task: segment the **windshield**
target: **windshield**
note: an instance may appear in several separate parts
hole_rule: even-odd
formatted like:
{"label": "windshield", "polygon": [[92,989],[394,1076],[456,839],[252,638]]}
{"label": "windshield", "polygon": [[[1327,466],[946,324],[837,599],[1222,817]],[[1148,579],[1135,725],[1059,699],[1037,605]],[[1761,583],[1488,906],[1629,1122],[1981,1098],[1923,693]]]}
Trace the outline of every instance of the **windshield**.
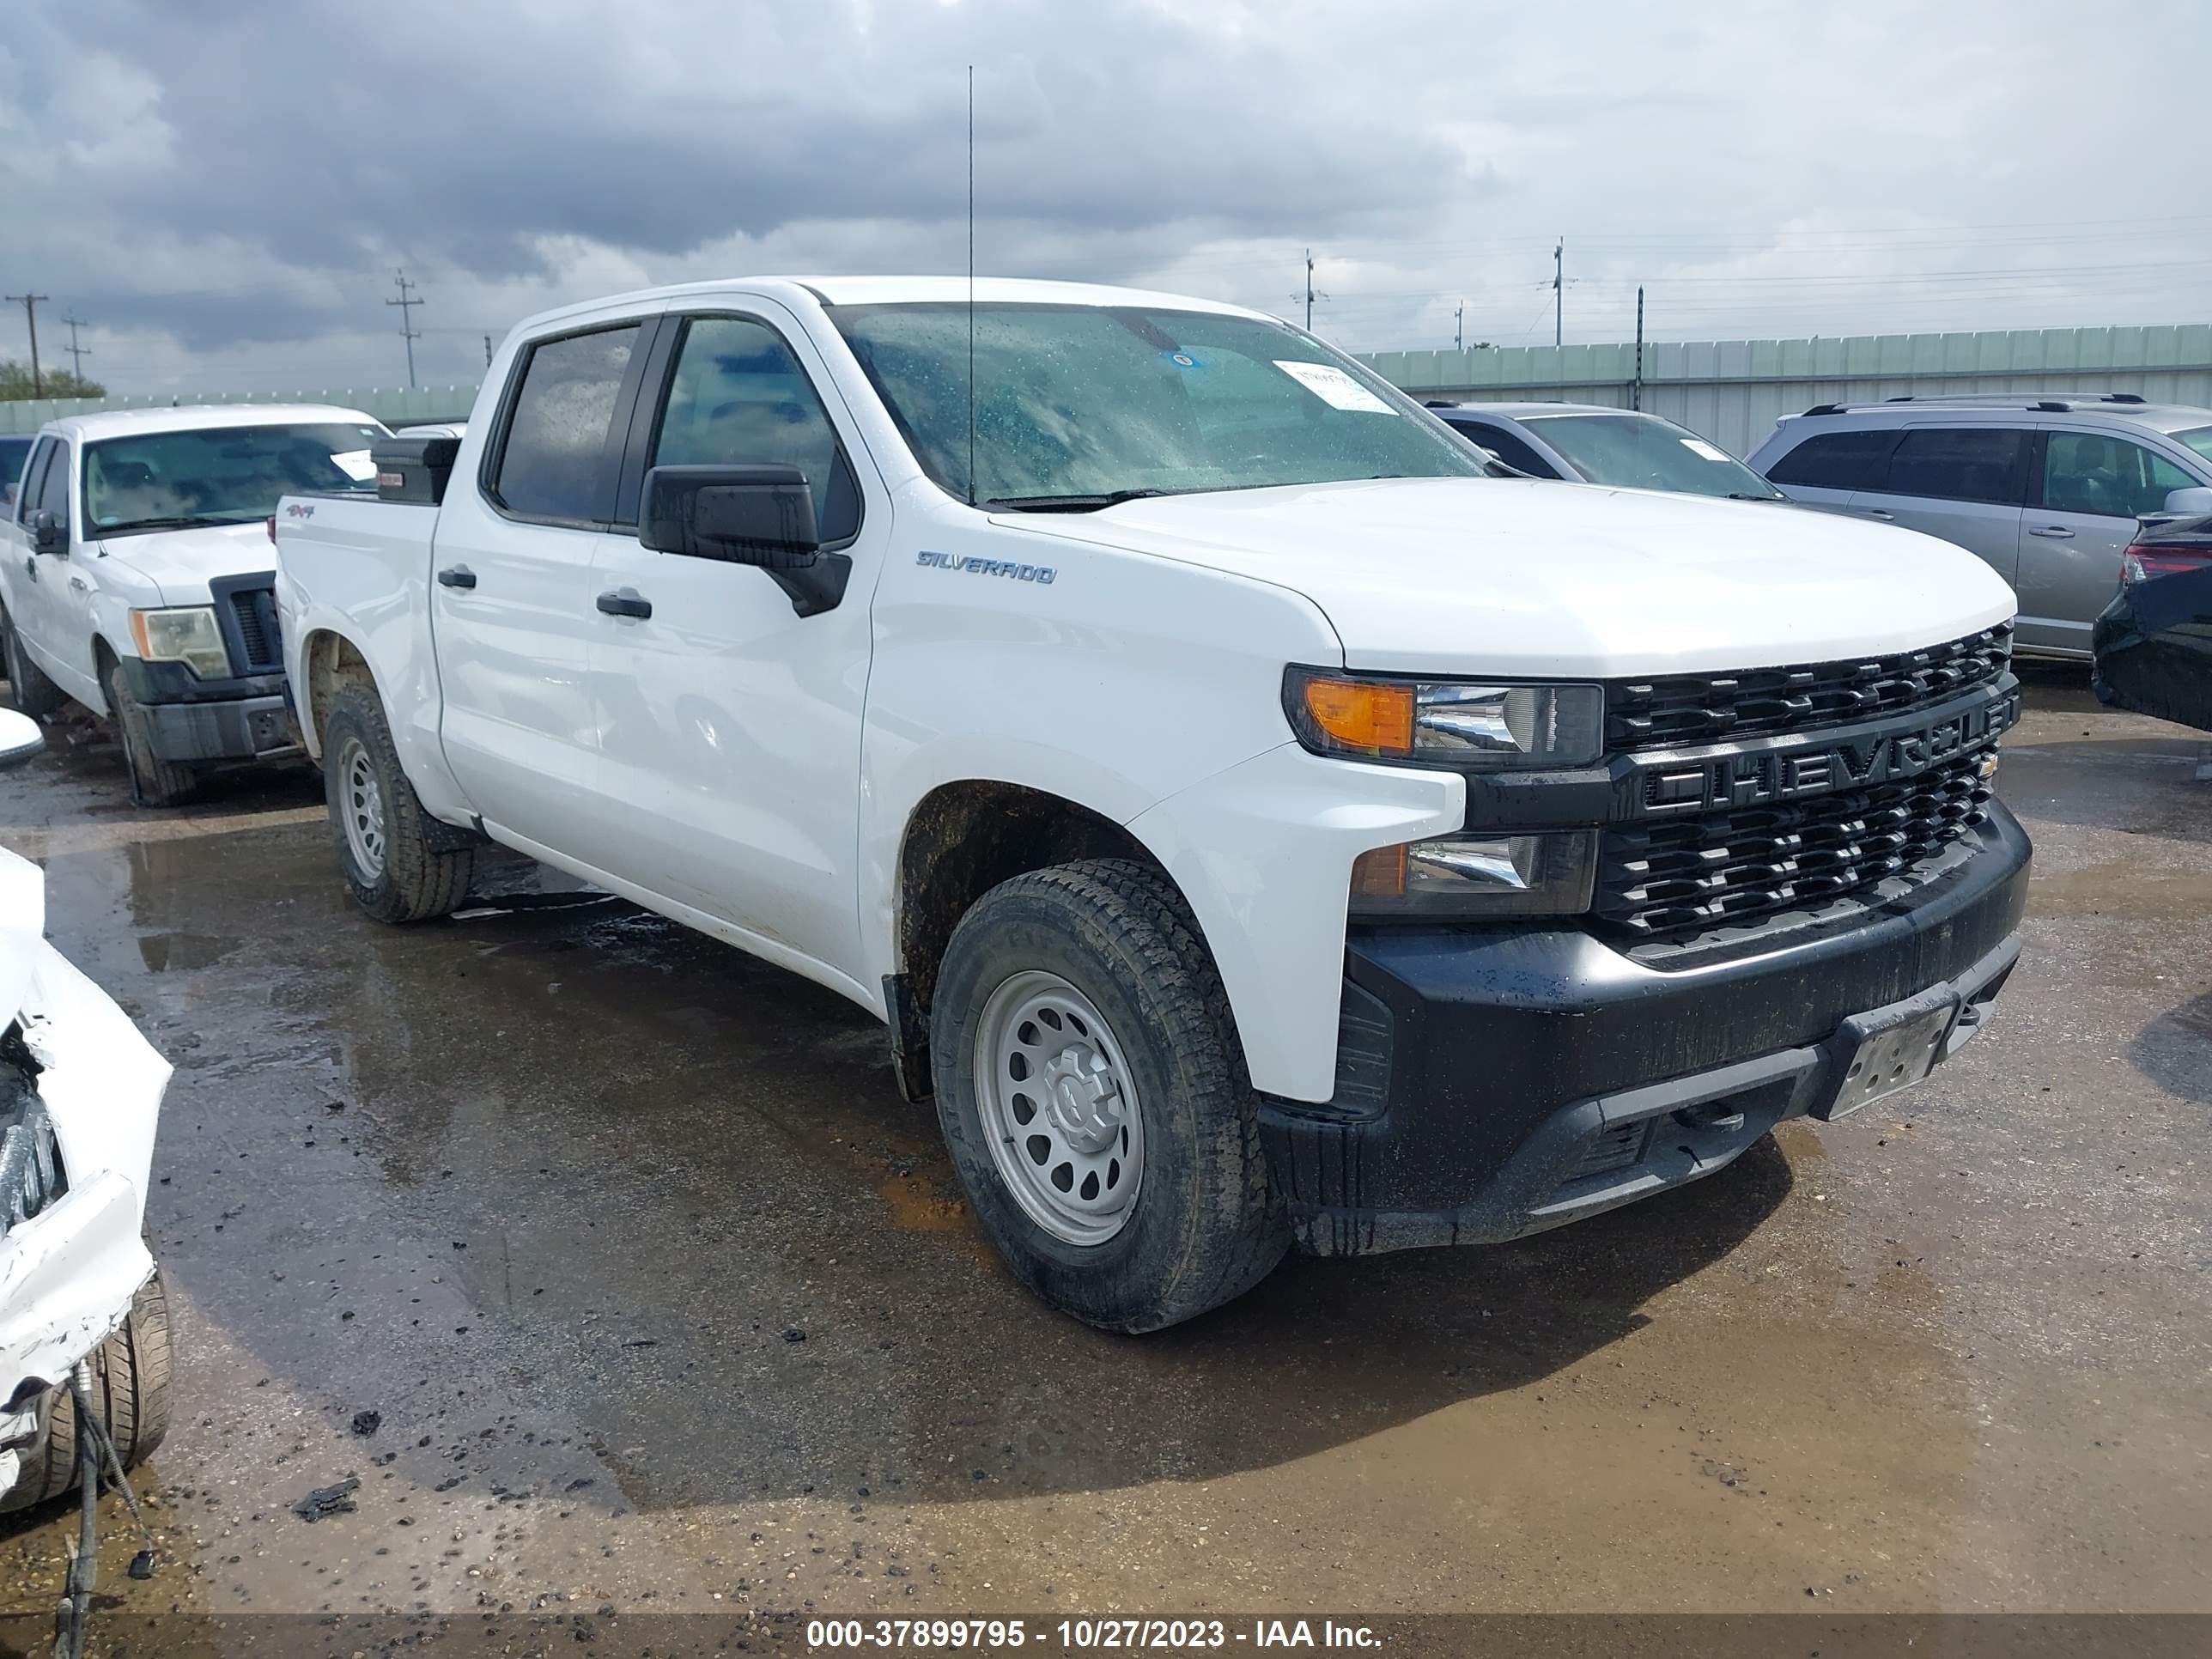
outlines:
{"label": "windshield", "polygon": [[2207,459],[2212,459],[2212,426],[2209,426],[2172,433],[2170,436]]}
{"label": "windshield", "polygon": [[1780,500],[1783,494],[1746,465],[1702,438],[1656,416],[1625,410],[1618,415],[1522,416],[1522,423],[1539,429],[1543,441],[1565,457],[1589,483],[1705,495]]}
{"label": "windshield", "polygon": [[374,495],[376,473],[369,455],[371,444],[386,435],[380,427],[349,422],[223,427],[136,434],[90,443],[85,449],[83,468],[85,522],[101,536],[208,523],[243,522],[268,518],[283,494],[342,491]]}
{"label": "windshield", "polygon": [[969,490],[969,307],[956,301],[836,307],[831,313],[930,477],[950,494],[989,505],[1080,509],[1138,495],[1176,494],[1389,477],[1484,477],[1483,460],[1369,370],[1285,325],[1252,318],[1145,307],[988,303],[974,307],[974,491]]}

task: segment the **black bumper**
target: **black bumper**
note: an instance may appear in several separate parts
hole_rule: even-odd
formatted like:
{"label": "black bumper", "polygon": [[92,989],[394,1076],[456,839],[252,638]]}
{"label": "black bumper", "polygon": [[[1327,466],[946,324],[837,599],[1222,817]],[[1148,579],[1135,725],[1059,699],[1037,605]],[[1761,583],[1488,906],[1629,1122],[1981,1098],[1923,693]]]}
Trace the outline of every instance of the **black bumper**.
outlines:
{"label": "black bumper", "polygon": [[1344,1039],[1338,1099],[1324,1107],[1270,1100],[1261,1109],[1263,1137],[1304,1248],[1329,1255],[1509,1239],[1593,1214],[1723,1168],[1785,1117],[1826,1115],[1844,1079],[1839,1030],[1849,1018],[1929,994],[1954,993],[1962,1009],[1942,1048],[1946,1055],[1973,1034],[2016,958],[2032,847],[2003,806],[1991,803],[1972,855],[1907,898],[1874,908],[1852,926],[1666,970],[1643,965],[1582,930],[1360,932],[1348,942]]}
{"label": "black bumper", "polygon": [[131,695],[144,708],[149,743],[160,759],[179,763],[240,760],[282,760],[304,754],[289,704],[286,678],[282,672],[214,680],[202,679],[182,664],[126,658],[118,662]]}

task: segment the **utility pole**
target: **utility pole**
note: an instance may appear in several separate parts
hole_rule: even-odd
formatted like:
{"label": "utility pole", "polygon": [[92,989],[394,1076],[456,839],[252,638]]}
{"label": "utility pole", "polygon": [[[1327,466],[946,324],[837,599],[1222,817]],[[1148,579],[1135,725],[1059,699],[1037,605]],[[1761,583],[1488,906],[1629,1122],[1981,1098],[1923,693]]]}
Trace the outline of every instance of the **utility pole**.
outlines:
{"label": "utility pole", "polygon": [[67,349],[72,358],[74,377],[81,382],[83,378],[82,371],[82,358],[93,353],[91,348],[81,346],[78,343],[78,330],[89,325],[70,314],[61,319],[70,331],[70,341]]}
{"label": "utility pole", "polygon": [[1635,377],[1631,407],[1640,411],[1644,381],[1644,289],[1639,283],[1637,303]]}
{"label": "utility pole", "polygon": [[414,287],[401,269],[396,273],[395,283],[399,290],[399,298],[385,301],[386,306],[401,307],[403,319],[401,332],[405,342],[410,388],[414,389],[416,384],[412,353],[413,343],[421,334],[411,327],[411,308],[425,302],[418,298],[410,297],[410,289]]}
{"label": "utility pole", "polygon": [[1464,304],[1462,301],[1455,308],[1455,350],[1464,351],[1463,323]]}
{"label": "utility pole", "polygon": [[33,398],[36,399],[42,397],[43,392],[37,345],[35,322],[35,305],[50,298],[43,295],[27,293],[22,295],[3,296],[7,303],[21,303],[25,307],[29,338],[29,355]]}
{"label": "utility pole", "polygon": [[1555,246],[1555,274],[1553,284],[1555,293],[1555,347],[1563,344],[1563,263],[1564,239],[1562,235]]}
{"label": "utility pole", "polygon": [[1310,332],[1314,301],[1317,299],[1325,300],[1329,296],[1315,289],[1313,281],[1316,262],[1310,248],[1305,251],[1304,262],[1305,282],[1303,295],[1295,294],[1291,296],[1294,301],[1303,298],[1304,307],[1305,326]]}
{"label": "utility pole", "polygon": [[493,346],[492,337],[487,332],[483,337],[485,362],[488,370],[491,365],[493,358]]}

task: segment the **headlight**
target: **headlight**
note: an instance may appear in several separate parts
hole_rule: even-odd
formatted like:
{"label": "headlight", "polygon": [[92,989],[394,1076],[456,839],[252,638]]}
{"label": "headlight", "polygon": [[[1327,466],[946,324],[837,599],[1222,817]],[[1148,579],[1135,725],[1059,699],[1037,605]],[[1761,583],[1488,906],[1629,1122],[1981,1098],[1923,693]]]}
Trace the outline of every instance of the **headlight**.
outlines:
{"label": "headlight", "polygon": [[1603,750],[1603,691],[1597,685],[1433,682],[1361,678],[1292,667],[1285,676],[1285,710],[1303,744],[1315,752],[1347,757],[1420,760],[1465,769],[1494,770],[1575,767],[1595,763]]}
{"label": "headlight", "polygon": [[227,678],[230,672],[229,658],[212,607],[185,607],[130,612],[133,637],[142,659],[150,661],[180,661],[202,678]]}
{"label": "headlight", "polygon": [[1353,866],[1349,904],[1353,916],[1369,919],[1478,919],[1488,916],[1580,914],[1589,907],[1593,888],[1596,839],[1594,831],[1577,830],[1506,836],[1463,836],[1376,848],[1361,855]]}

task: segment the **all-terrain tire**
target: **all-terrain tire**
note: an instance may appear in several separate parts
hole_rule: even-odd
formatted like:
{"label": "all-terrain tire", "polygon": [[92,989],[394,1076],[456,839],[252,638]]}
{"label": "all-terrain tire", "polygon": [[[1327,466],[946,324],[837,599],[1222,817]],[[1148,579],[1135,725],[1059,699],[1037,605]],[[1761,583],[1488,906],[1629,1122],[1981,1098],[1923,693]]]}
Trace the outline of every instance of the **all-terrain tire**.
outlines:
{"label": "all-terrain tire", "polygon": [[[326,802],[337,853],[347,886],[359,906],[375,919],[392,924],[421,921],[447,915],[465,900],[473,871],[474,847],[461,833],[428,814],[401,766],[380,697],[370,688],[355,684],[338,690],[324,724],[323,750]],[[356,758],[365,764],[380,804],[381,860],[364,860],[348,829],[348,817],[362,805],[352,797],[366,781],[356,772]]]}
{"label": "all-terrain tire", "polygon": [[[941,964],[932,1006],[932,1067],[940,1128],[977,1218],[1018,1279],[1051,1305],[1099,1328],[1132,1333],[1161,1329],[1225,1304],[1264,1279],[1286,1252],[1291,1235],[1260,1139],[1256,1103],[1225,991],[1188,907],[1161,872],[1133,861],[1096,859],[1054,866],[1006,880],[984,895],[957,924]],[[1049,975],[1080,991],[1107,1024],[1133,1086],[1142,1117],[1141,1165],[1133,1200],[1118,1232],[1097,1243],[1074,1243],[1041,1225],[1012,1189],[994,1152],[978,1087],[978,1033],[994,994],[1022,975]],[[1015,1135],[1001,1143],[1015,1156]]]}
{"label": "all-terrain tire", "polygon": [[[165,1289],[159,1270],[137,1293],[124,1324],[96,1350],[92,1360],[91,1400],[95,1414],[106,1429],[126,1472],[153,1454],[167,1436],[171,1417],[172,1354]],[[49,1402],[46,1427],[37,1444],[21,1452],[18,1480],[0,1496],[0,1514],[28,1508],[76,1491],[79,1483],[76,1402],[65,1382]]]}
{"label": "all-terrain tire", "polygon": [[9,687],[11,706],[33,718],[43,717],[58,710],[65,700],[65,693],[28,659],[18,635],[10,614],[0,607],[0,667],[4,667]]}
{"label": "all-terrain tire", "polygon": [[191,766],[165,760],[155,754],[151,743],[150,722],[143,706],[131,696],[117,659],[110,658],[102,672],[102,684],[132,783],[135,799],[143,805],[165,807],[180,804],[196,792],[200,783],[199,773]]}

